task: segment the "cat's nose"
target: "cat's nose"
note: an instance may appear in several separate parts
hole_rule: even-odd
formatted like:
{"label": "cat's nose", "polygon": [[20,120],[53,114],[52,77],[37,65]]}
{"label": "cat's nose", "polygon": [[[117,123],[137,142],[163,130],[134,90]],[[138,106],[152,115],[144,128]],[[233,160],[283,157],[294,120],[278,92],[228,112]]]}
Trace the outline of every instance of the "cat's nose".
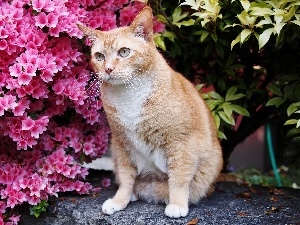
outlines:
{"label": "cat's nose", "polygon": [[108,67],[106,69],[105,67],[105,71],[108,75],[109,74],[114,70],[112,68]]}

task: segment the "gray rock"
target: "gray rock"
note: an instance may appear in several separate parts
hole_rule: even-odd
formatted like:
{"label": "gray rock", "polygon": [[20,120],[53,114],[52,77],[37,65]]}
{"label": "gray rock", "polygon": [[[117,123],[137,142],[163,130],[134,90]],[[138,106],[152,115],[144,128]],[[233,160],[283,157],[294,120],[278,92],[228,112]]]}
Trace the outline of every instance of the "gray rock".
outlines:
{"label": "gray rock", "polygon": [[[164,214],[165,205],[159,205],[151,204],[141,201],[131,202],[126,209],[109,216],[101,213],[101,206],[106,199],[112,197],[115,193],[117,188],[115,184],[109,188],[100,190],[98,194],[86,196],[73,195],[61,197],[50,201],[50,206],[48,212],[40,218],[36,218],[29,216],[27,212],[22,213],[20,225],[96,225],[100,224],[107,225],[170,225],[185,224],[194,219],[199,219],[197,225],[201,225],[226,224],[231,225],[236,224],[240,225],[261,224],[300,224],[300,190],[285,188],[275,189],[257,186],[251,188],[233,183],[217,183],[216,190],[210,197],[203,199],[196,205],[191,205],[189,213],[186,218],[173,219],[167,218]],[[93,185],[98,186],[101,179],[100,177],[96,183],[94,179]],[[105,174],[104,176],[111,176],[111,174]]]}

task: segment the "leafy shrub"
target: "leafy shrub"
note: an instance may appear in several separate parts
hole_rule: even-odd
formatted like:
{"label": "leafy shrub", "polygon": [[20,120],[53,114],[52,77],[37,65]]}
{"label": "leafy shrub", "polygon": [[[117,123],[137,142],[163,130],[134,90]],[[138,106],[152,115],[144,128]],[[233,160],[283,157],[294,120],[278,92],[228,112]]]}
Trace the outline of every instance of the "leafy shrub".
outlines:
{"label": "leafy shrub", "polygon": [[[166,24],[166,32],[156,36],[157,45],[165,51],[164,53],[175,68],[180,71],[196,84],[204,83],[205,87],[212,91],[205,93],[201,91],[213,113],[218,128],[224,155],[225,165],[231,153],[237,145],[262,125],[273,120],[280,124],[282,131],[288,135],[284,141],[287,146],[291,143],[296,144],[289,152],[288,147],[280,152],[295,158],[299,155],[300,123],[299,111],[300,89],[300,66],[299,62],[300,42],[300,21],[299,0],[272,0],[268,1],[256,0],[186,0],[177,5],[168,1],[160,1],[149,1],[158,17],[162,21]],[[293,130],[293,138],[288,134]],[[286,123],[286,127],[281,126]]]}

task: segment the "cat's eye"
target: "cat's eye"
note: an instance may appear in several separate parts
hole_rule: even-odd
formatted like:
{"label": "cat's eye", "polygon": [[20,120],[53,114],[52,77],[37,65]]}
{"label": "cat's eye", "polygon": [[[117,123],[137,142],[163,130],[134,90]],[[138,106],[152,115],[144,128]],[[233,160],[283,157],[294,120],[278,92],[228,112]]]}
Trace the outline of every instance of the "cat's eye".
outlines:
{"label": "cat's eye", "polygon": [[128,56],[129,56],[129,55],[131,51],[129,48],[124,48],[126,47],[119,49],[118,54],[120,56],[124,58]]}
{"label": "cat's eye", "polygon": [[102,61],[106,58],[105,57],[102,53],[98,52],[97,51],[94,55],[95,59],[98,61]]}

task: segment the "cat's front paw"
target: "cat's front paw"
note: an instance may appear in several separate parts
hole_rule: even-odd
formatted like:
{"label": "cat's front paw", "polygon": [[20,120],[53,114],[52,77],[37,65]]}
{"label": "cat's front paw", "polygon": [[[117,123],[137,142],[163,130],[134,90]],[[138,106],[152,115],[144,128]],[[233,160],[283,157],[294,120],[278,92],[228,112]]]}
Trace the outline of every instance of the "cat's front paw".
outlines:
{"label": "cat's front paw", "polygon": [[188,207],[185,207],[181,205],[175,204],[168,204],[165,209],[165,215],[171,218],[176,218],[183,217],[187,216],[188,212]]}
{"label": "cat's front paw", "polygon": [[123,205],[125,204],[121,204],[117,202],[116,203],[113,199],[109,199],[105,201],[102,206],[102,212],[106,214],[111,215],[116,212],[124,209],[125,208],[127,207]]}

